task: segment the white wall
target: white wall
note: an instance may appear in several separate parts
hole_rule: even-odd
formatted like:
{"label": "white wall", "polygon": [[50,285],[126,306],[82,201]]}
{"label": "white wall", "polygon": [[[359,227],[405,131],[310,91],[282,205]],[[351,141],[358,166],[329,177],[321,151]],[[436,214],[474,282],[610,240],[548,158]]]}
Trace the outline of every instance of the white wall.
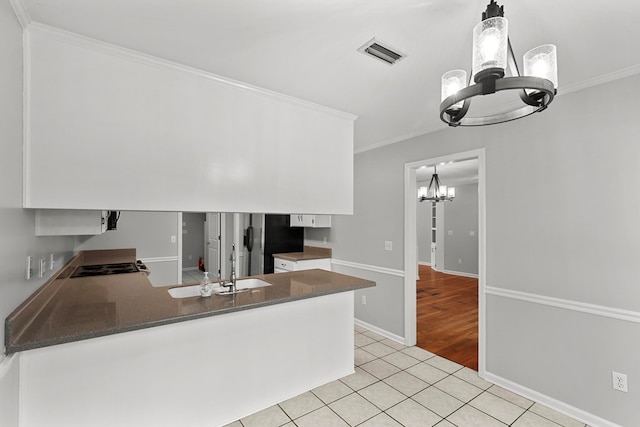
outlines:
{"label": "white wall", "polygon": [[[635,425],[640,391],[637,387],[626,394],[611,389],[611,370],[628,374],[630,383],[640,378],[637,356],[640,352],[640,298],[636,268],[640,245],[640,198],[634,184],[640,182],[640,145],[635,142],[640,131],[634,88],[640,87],[640,76],[634,76],[559,96],[547,111],[515,122],[479,128],[450,128],[355,155],[355,216],[334,216],[331,236],[335,259],[394,270],[403,270],[404,216],[404,164],[484,147],[486,155],[486,199],[487,373],[569,405],[581,417],[599,417],[623,425]],[[357,317],[393,334],[404,335],[403,292],[394,274],[384,276],[370,292],[387,303],[381,312],[376,306],[359,306]],[[393,240],[394,251],[384,251],[384,240]],[[521,310],[524,298],[533,301]]]}
{"label": "white wall", "polygon": [[[468,184],[466,185],[456,185],[456,198],[451,202],[443,202],[436,205],[437,213],[440,214],[437,247],[438,266],[437,270],[449,273],[460,273],[468,275],[478,275],[478,184]],[[432,202],[427,202],[417,203],[417,227],[418,259],[420,263],[431,264],[431,247],[432,235],[431,231]],[[428,185],[428,182],[418,183],[418,187]],[[469,232],[475,233],[472,237]]]}
{"label": "white wall", "polygon": [[[58,268],[71,257],[73,248],[73,239],[66,237],[35,237],[35,212],[22,209],[22,192],[21,187],[22,173],[22,30],[8,0],[0,0],[0,73],[0,260],[0,319],[4,320],[11,312],[50,277],[51,272],[47,272],[45,277],[26,280],[26,257],[31,254],[37,260],[48,257],[49,253],[54,253]],[[17,410],[18,392],[17,370],[20,364],[4,358],[4,351],[0,356],[0,426],[5,427],[17,426],[18,418]],[[4,326],[0,330],[0,341],[4,343]]]}
{"label": "white wall", "polygon": [[443,215],[444,223],[443,231],[444,237],[444,272],[460,273],[472,275],[478,275],[478,184],[473,184],[456,186],[456,196],[453,201],[442,203],[444,211]]}

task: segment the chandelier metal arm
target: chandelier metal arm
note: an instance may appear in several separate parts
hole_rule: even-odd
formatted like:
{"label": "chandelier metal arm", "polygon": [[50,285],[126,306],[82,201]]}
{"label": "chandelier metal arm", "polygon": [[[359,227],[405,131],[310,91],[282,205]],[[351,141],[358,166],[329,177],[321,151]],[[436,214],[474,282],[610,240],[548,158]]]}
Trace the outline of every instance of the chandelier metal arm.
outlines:
{"label": "chandelier metal arm", "polygon": [[[533,103],[523,107],[507,112],[494,115],[474,118],[471,117],[467,118],[462,115],[462,110],[466,115],[466,111],[464,107],[454,115],[447,113],[457,103],[464,101],[464,104],[468,104],[470,98],[483,94],[485,90],[482,82],[471,85],[446,98],[440,105],[440,119],[452,126],[480,126],[501,123],[524,117],[538,111],[544,110],[553,100],[556,92],[554,85],[550,80],[538,77],[524,76],[506,77],[495,80],[495,91],[510,90],[522,90],[525,94]],[[530,89],[541,93],[539,101],[535,101],[527,95],[524,89]]]}
{"label": "chandelier metal arm", "polygon": [[427,196],[420,196],[418,200],[421,202],[428,201],[434,202],[445,201],[452,201],[454,197],[447,194],[440,194],[441,184],[437,173],[436,166],[434,166],[434,172],[429,183],[427,194],[434,194],[431,197]]}
{"label": "chandelier metal arm", "polygon": [[[525,76],[521,76],[507,31],[507,26],[503,6],[499,6],[495,0],[491,0],[482,16],[482,21],[474,27],[473,64],[469,79],[465,82],[467,74],[464,70],[451,70],[442,75],[441,95],[446,98],[440,103],[440,119],[450,126],[479,126],[496,124],[518,119],[543,110],[552,102],[557,92],[556,88],[557,84],[556,46],[551,44],[543,45],[530,50],[523,57]],[[503,90],[519,90],[519,95],[525,106],[515,107],[506,112],[482,117],[466,117],[473,96],[492,94]]]}

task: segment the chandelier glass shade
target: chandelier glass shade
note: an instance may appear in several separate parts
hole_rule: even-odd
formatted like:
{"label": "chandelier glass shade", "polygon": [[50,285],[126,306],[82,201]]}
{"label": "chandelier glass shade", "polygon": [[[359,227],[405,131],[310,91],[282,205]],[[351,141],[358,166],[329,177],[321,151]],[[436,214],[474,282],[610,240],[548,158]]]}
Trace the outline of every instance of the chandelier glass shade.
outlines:
{"label": "chandelier glass shade", "polygon": [[[504,15],[503,7],[491,0],[482,16],[482,21],[473,28],[473,55],[471,79],[467,79],[466,71],[453,69],[442,76],[440,119],[451,126],[480,126],[501,123],[521,118],[545,109],[553,100],[558,87],[556,45],[549,44],[537,47],[527,52],[523,57],[524,73],[520,75],[508,35],[508,22]],[[519,91],[520,98],[524,105],[497,114],[475,117],[466,117],[472,97],[491,94],[504,90],[514,90]]]}
{"label": "chandelier glass shade", "polygon": [[434,168],[434,173],[432,176],[428,187],[420,187],[418,190],[418,198],[420,202],[429,201],[433,202],[448,201],[452,201],[455,196],[455,188],[442,185],[439,179],[435,165]]}

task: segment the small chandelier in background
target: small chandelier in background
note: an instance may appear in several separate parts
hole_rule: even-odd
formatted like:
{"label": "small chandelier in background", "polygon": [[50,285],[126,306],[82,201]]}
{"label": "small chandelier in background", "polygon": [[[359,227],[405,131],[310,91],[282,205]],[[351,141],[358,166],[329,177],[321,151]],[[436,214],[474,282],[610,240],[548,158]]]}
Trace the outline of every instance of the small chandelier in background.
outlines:
{"label": "small chandelier in background", "polygon": [[[549,44],[537,47],[527,52],[523,57],[524,75],[520,76],[508,35],[508,23],[503,8],[492,0],[482,15],[482,21],[473,29],[473,55],[472,76],[475,84],[468,85],[466,70],[452,70],[442,76],[440,119],[451,126],[480,126],[501,123],[521,118],[545,109],[552,102],[557,91],[557,68],[556,45]],[[474,96],[492,94],[503,90],[519,90],[521,99],[526,105],[498,114],[481,117],[465,117]],[[504,77],[507,66],[511,77]]]}
{"label": "small chandelier in background", "polygon": [[429,201],[433,202],[448,201],[452,201],[455,196],[455,188],[446,186],[441,184],[435,166],[434,167],[434,173],[432,176],[428,187],[420,187],[418,191],[418,198],[420,202]]}

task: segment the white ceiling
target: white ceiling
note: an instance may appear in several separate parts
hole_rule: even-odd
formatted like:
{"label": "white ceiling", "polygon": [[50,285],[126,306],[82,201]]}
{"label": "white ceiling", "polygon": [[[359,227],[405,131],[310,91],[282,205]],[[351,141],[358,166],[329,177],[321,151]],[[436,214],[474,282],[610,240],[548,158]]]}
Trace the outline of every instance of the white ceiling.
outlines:
{"label": "white ceiling", "polygon": [[436,165],[430,164],[416,169],[416,181],[422,185],[428,185],[434,172],[434,166],[436,167],[436,171],[440,180],[443,185],[452,186],[456,186],[470,184],[478,182],[478,158],[463,160],[454,162],[440,163]]}
{"label": "white ceiling", "polygon": [[[23,6],[30,20],[84,35],[357,115],[355,142],[358,151],[446,127],[439,119],[440,75],[451,68],[470,69],[472,28],[479,20],[489,0],[128,0],[11,0]],[[503,0],[511,40],[518,62],[526,50],[545,43],[554,43],[558,46],[559,94],[640,71],[640,3],[636,0],[613,0],[606,2],[575,0]],[[374,37],[407,54],[407,58],[392,67],[359,53],[357,49]],[[553,114],[551,108],[542,114]]]}

